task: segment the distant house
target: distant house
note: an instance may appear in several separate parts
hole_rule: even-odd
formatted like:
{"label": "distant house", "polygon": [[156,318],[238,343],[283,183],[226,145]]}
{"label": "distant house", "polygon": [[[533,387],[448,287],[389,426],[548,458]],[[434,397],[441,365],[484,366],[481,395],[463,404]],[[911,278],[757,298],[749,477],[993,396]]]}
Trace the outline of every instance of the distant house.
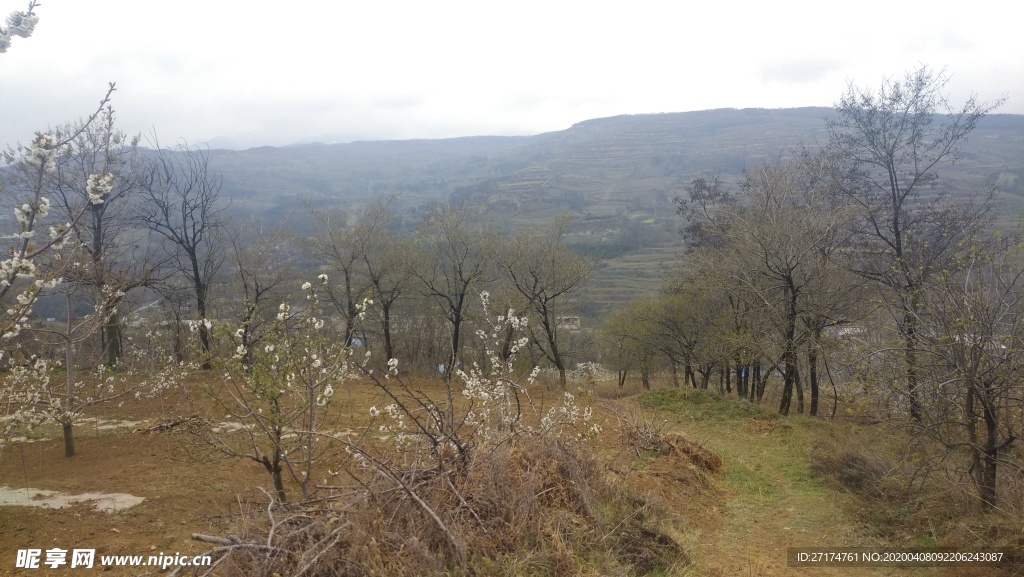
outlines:
{"label": "distant house", "polygon": [[852,325],[844,325],[842,326],[829,327],[825,329],[825,334],[833,337],[842,338],[864,337],[868,335],[868,331],[865,327]]}
{"label": "distant house", "polygon": [[577,331],[581,329],[581,318],[578,316],[563,316],[559,317],[556,317],[556,327],[572,331]]}

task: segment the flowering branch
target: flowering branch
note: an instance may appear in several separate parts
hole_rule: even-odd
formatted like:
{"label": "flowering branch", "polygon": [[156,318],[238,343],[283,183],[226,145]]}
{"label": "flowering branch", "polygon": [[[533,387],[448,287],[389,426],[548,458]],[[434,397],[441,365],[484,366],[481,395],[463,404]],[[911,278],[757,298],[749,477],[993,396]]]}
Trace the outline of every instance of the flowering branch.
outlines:
{"label": "flowering branch", "polygon": [[[56,158],[60,149],[67,145],[83,132],[107,107],[116,85],[111,83],[97,110],[86,119],[78,129],[60,139],[51,132],[38,132],[29,147],[21,147],[17,155],[12,149],[4,153],[3,160],[9,164],[18,164],[27,184],[28,198],[17,204],[14,211],[19,232],[3,238],[12,241],[8,258],[0,262],[0,303],[14,291],[18,291],[14,299],[0,315],[0,339],[7,340],[17,336],[21,331],[41,290],[54,287],[62,281],[57,273],[44,274],[37,270],[36,259],[49,251],[60,249],[66,243],[73,228],[86,212],[87,206],[71,216],[71,222],[50,226],[46,237],[37,234],[42,222],[50,212],[51,202],[42,194],[48,177],[56,170]],[[112,183],[112,175],[94,175],[89,178],[91,194],[99,194]],[[0,351],[0,361],[4,357]]]}
{"label": "flowering branch", "polygon": [[35,0],[31,0],[28,5],[28,11],[13,11],[6,19],[7,30],[0,28],[0,53],[5,53],[11,44],[11,39],[16,36],[26,38],[32,34],[39,19],[37,15],[33,13],[34,8],[39,5]]}

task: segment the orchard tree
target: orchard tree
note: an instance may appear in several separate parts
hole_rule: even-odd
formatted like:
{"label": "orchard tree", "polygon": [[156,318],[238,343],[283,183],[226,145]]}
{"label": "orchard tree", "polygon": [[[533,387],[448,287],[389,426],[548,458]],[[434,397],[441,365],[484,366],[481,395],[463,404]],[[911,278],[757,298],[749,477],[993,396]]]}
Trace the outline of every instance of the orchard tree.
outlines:
{"label": "orchard tree", "polygon": [[640,372],[642,386],[646,389],[650,389],[650,375],[654,360],[660,351],[651,338],[650,315],[646,313],[651,307],[651,302],[654,297],[642,297],[620,305],[611,311],[601,328],[601,336],[607,356],[602,356],[602,362],[611,364],[618,374],[618,383],[620,388],[624,387],[629,371],[636,369]]}
{"label": "orchard tree", "polygon": [[115,128],[114,109],[108,104],[97,120],[84,127],[77,124],[68,124],[53,131],[59,139],[67,139],[68,143],[56,158],[56,171],[49,187],[56,208],[61,217],[70,221],[78,214],[85,214],[72,228],[75,242],[81,247],[82,257],[90,260],[90,267],[80,267],[90,277],[75,279],[91,290],[96,301],[110,308],[99,312],[105,323],[99,333],[104,363],[113,367],[120,359],[122,350],[120,305],[132,290],[153,285],[159,279],[164,260],[149,241],[148,231],[137,229],[131,206],[143,177],[142,164],[138,149],[139,136],[130,137]]}
{"label": "orchard tree", "polygon": [[919,371],[919,323],[923,294],[929,282],[955,256],[965,238],[970,238],[985,225],[992,195],[976,200],[963,195],[952,202],[941,186],[939,170],[959,160],[962,147],[980,120],[1006,99],[987,104],[972,97],[958,107],[951,103],[944,91],[951,77],[944,70],[936,72],[926,66],[908,72],[902,80],[886,78],[876,92],[850,84],[836,106],[836,115],[827,122],[831,147],[848,162],[849,177],[841,191],[856,207],[859,213],[858,244],[860,259],[855,266],[859,274],[883,287],[889,294],[902,343],[906,386],[911,420],[921,419],[921,400],[918,393]]}
{"label": "orchard tree", "polygon": [[225,331],[236,338],[236,347],[227,354],[216,348],[209,358],[220,377],[211,376],[185,392],[191,409],[213,423],[226,417],[227,423],[193,429],[190,437],[198,449],[215,453],[214,459],[225,456],[253,461],[260,464],[269,475],[278,501],[286,502],[285,480],[290,479],[299,487],[302,501],[310,500],[317,488],[317,468],[328,451],[328,430],[338,430],[340,413],[329,409],[335,394],[350,375],[350,350],[325,330],[325,321],[317,293],[324,286],[322,281],[315,286],[311,281],[300,285],[306,296],[304,304],[293,309],[287,302],[279,304],[278,313],[265,329],[261,341],[250,349],[238,343],[246,327],[241,326]]}
{"label": "orchard tree", "polygon": [[[68,220],[54,222],[51,200],[45,195],[56,170],[56,159],[61,149],[69,144],[80,132],[67,133],[61,139],[51,132],[38,132],[30,145],[6,150],[1,158],[9,168],[3,175],[2,189],[14,202],[14,229],[3,237],[10,243],[6,252],[9,256],[0,263],[0,312],[0,334],[0,339],[7,340],[16,337],[21,331],[41,290],[47,287],[51,288],[60,282],[59,272],[51,266],[49,275],[37,266],[37,260],[43,258],[69,241],[73,229],[85,215],[85,206],[68,216]],[[95,174],[89,178],[89,192],[98,197],[102,196],[113,183],[107,175]],[[115,87],[111,84],[98,109],[79,126],[79,131],[84,131],[99,117],[108,104]]]}

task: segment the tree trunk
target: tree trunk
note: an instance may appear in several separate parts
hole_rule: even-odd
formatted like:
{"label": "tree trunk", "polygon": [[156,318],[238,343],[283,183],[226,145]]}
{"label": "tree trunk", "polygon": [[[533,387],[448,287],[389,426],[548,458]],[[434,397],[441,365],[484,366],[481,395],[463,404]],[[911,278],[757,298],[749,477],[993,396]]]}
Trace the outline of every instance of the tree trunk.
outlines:
{"label": "tree trunk", "polygon": [[461,320],[461,312],[454,312],[452,319],[451,352],[445,372],[445,378],[446,382],[450,381],[451,376],[455,370],[459,357]]}
{"label": "tree trunk", "polygon": [[817,416],[819,403],[819,386],[817,368],[817,350],[818,334],[820,334],[820,330],[815,330],[816,335],[808,347],[808,362],[810,390],[811,401],[809,414],[812,416]]}
{"label": "tree trunk", "polygon": [[73,426],[71,422],[64,422],[62,424],[65,455],[66,458],[75,457],[75,449],[73,433]]}
{"label": "tree trunk", "polygon": [[784,416],[789,415],[797,368],[796,342],[797,302],[798,294],[789,282],[786,327],[783,357],[784,369],[784,385],[778,413]]}
{"label": "tree trunk", "polygon": [[977,481],[983,509],[990,510],[996,506],[997,496],[997,466],[1000,449],[998,445],[999,426],[998,419],[993,406],[994,398],[990,391],[991,383],[984,383],[979,399],[981,400],[982,409],[985,425],[985,437],[979,470],[976,474]]}
{"label": "tree trunk", "polygon": [[210,336],[206,324],[207,318],[206,285],[198,279],[201,279],[197,255],[191,254],[194,279],[196,279],[194,288],[196,296],[197,313],[199,318],[199,335],[202,346],[202,353],[203,357],[201,365],[201,370],[210,370],[212,369]]}
{"label": "tree trunk", "polygon": [[[283,470],[281,464],[281,452],[279,446],[275,446],[273,460],[269,459],[265,456],[262,457],[261,462],[272,477],[275,490],[278,500],[282,503],[286,503],[286,494],[283,482]],[[280,442],[280,431],[277,431],[277,441]]]}
{"label": "tree trunk", "polygon": [[[391,328],[390,303],[382,303],[382,327],[386,360],[394,359],[394,351],[391,332]],[[507,361],[507,353],[505,359]]]}
{"label": "tree trunk", "polygon": [[753,402],[760,399],[756,394],[757,386],[760,376],[761,368],[759,360],[754,360],[750,366],[745,367],[744,376],[744,387],[747,392],[750,401]]}
{"label": "tree trunk", "polygon": [[[917,321],[915,305],[910,304],[905,312],[904,319],[905,355],[907,374],[907,390],[909,399],[911,420],[915,422],[920,422],[922,417],[922,409],[917,389],[918,382],[917,349]],[[912,297],[915,302],[917,297]]]}
{"label": "tree trunk", "polygon": [[72,323],[71,293],[67,292],[67,309],[68,313],[65,347],[66,385],[65,397],[63,403],[65,414],[62,423],[62,428],[65,452],[65,458],[75,457],[75,450],[73,432],[73,424],[71,420],[71,415],[73,411],[74,388],[75,346],[71,339]]}
{"label": "tree trunk", "polygon": [[804,390],[802,385],[801,374],[798,367],[795,370],[794,379],[793,379],[797,395],[797,414],[803,414],[805,405]]}
{"label": "tree trunk", "polygon": [[179,364],[184,363],[184,342],[182,335],[181,320],[176,318],[174,324],[174,334],[172,339],[174,355],[175,355],[175,361]]}
{"label": "tree trunk", "polygon": [[101,311],[106,317],[100,330],[103,360],[103,362],[106,366],[113,367],[118,364],[122,356],[123,351],[122,334],[120,319],[117,312],[117,304],[113,302],[108,310]]}
{"label": "tree trunk", "polygon": [[711,375],[714,370],[714,365],[708,365],[707,367],[703,367],[698,370],[702,377],[700,389],[704,390],[708,390],[710,381]]}
{"label": "tree trunk", "polygon": [[762,368],[760,362],[758,361],[755,366],[754,376],[754,380],[751,386],[751,394],[753,399],[756,392],[756,401],[759,402],[762,400],[765,390],[767,381],[769,374],[762,374]]}

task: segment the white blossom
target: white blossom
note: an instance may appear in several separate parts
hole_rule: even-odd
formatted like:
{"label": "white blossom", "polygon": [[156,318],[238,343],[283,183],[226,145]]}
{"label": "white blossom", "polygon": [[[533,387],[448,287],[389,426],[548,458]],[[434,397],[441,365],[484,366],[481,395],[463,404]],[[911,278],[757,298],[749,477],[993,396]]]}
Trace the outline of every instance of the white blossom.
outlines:
{"label": "white blossom", "polygon": [[48,132],[44,133],[37,133],[25,158],[26,162],[34,166],[42,167],[45,171],[50,172],[55,171],[55,163],[54,159],[57,147],[59,143],[56,137]]}
{"label": "white blossom", "polygon": [[[30,12],[16,11],[7,16],[6,23],[8,28],[7,33],[8,36],[16,36],[26,38],[31,35],[39,19],[37,15]],[[0,48],[0,52],[4,51]]]}
{"label": "white blossom", "polygon": [[106,195],[110,193],[113,187],[114,175],[110,173],[104,174],[91,174],[88,178],[86,190],[90,204],[96,205],[103,203]]}

